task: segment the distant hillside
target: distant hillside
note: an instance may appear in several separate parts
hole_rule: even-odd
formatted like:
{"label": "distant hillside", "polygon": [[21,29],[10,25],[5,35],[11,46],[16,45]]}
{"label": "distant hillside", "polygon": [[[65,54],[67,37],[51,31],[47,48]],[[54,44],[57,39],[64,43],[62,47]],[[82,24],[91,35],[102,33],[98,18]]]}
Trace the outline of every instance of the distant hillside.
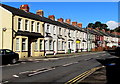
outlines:
{"label": "distant hillside", "polygon": [[114,31],[119,32],[120,32],[120,26],[116,28],[115,27]]}

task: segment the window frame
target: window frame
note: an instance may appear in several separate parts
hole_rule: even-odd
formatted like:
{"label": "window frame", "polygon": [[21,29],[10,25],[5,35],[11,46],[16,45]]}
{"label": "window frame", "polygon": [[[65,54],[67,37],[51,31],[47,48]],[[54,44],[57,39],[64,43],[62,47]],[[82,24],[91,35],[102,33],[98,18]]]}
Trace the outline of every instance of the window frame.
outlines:
{"label": "window frame", "polygon": [[[27,39],[25,38],[23,38],[22,39],[22,51],[26,51],[27,47],[26,47],[26,43]],[[23,43],[23,39],[26,41],[24,42]],[[24,48],[25,46],[25,49],[23,49]],[[24,43],[24,47],[23,45]]]}

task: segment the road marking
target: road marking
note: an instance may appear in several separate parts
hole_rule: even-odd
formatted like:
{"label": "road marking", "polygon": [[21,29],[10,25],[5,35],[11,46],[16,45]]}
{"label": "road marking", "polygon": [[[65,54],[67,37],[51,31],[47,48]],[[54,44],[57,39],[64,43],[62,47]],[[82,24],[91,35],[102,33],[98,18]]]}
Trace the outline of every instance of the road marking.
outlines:
{"label": "road marking", "polygon": [[0,66],[0,68],[4,67],[5,66]]}
{"label": "road marking", "polygon": [[38,69],[33,71],[27,71],[21,72],[18,74],[23,74],[35,72],[45,70],[45,68],[40,68],[42,69]]}
{"label": "road marking", "polygon": [[66,84],[74,84],[74,83],[82,81],[84,79],[90,75],[97,70],[103,67],[104,66],[100,67],[96,67],[84,72],[81,74],[72,79],[65,83]]}
{"label": "road marking", "polygon": [[20,76],[17,75],[13,75],[13,77],[18,78]]}
{"label": "road marking", "polygon": [[67,64],[61,65],[65,67],[73,64],[74,63],[69,63]]}
{"label": "road marking", "polygon": [[24,64],[27,62],[20,62]]}
{"label": "road marking", "polygon": [[56,68],[52,68],[42,71],[36,72],[32,74],[28,74],[29,77],[32,76],[42,73],[50,71],[55,69]]}
{"label": "road marking", "polygon": [[8,83],[10,81],[5,80],[7,81],[5,81],[1,83],[0,84]]}

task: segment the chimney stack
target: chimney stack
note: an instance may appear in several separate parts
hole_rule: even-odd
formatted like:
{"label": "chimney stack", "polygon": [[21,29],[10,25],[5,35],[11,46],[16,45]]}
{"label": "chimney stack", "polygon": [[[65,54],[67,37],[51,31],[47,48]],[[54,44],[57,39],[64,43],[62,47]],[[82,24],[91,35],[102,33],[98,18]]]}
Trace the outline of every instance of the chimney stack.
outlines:
{"label": "chimney stack", "polygon": [[63,22],[65,20],[62,18],[56,19],[60,22]]}
{"label": "chimney stack", "polygon": [[52,20],[55,20],[55,16],[53,15],[49,15],[48,18]]}
{"label": "chimney stack", "polygon": [[42,18],[44,15],[44,14],[43,10],[37,10],[36,14],[41,16]]}
{"label": "chimney stack", "polygon": [[20,9],[26,11],[24,12],[29,12],[29,6],[26,4],[23,5],[22,6],[21,4]]}
{"label": "chimney stack", "polygon": [[71,20],[70,19],[66,19],[66,21],[65,22],[69,24],[71,23]]}
{"label": "chimney stack", "polygon": [[98,27],[95,29],[99,31],[100,30]]}
{"label": "chimney stack", "polygon": [[109,33],[110,33],[110,31],[106,31]]}
{"label": "chimney stack", "polygon": [[103,32],[105,32],[105,29],[102,29]]}
{"label": "chimney stack", "polygon": [[77,26],[81,28],[82,28],[82,23],[78,23]]}
{"label": "chimney stack", "polygon": [[94,28],[88,28],[86,29],[92,30]]}
{"label": "chimney stack", "polygon": [[77,26],[77,22],[72,22],[73,27],[74,26]]}

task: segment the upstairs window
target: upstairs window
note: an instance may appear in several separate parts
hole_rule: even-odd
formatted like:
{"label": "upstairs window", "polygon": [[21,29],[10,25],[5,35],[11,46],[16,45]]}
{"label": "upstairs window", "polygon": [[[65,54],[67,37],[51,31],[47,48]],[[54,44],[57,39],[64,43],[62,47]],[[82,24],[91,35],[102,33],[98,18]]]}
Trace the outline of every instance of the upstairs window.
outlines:
{"label": "upstairs window", "polygon": [[55,34],[55,26],[53,26],[53,34]]}
{"label": "upstairs window", "polygon": [[37,26],[37,31],[39,34],[40,30],[40,25],[38,21]]}
{"label": "upstairs window", "polygon": [[22,19],[20,18],[18,18],[18,30],[20,30],[22,26]]}
{"label": "upstairs window", "polygon": [[29,26],[29,21],[27,20],[25,20],[25,30],[28,30]]}
{"label": "upstairs window", "polygon": [[61,28],[59,28],[59,35],[61,35]]}
{"label": "upstairs window", "polygon": [[34,21],[32,21],[31,24],[31,30],[33,33],[34,29]]}
{"label": "upstairs window", "polygon": [[47,25],[47,29],[46,32],[49,33],[49,25]]}

